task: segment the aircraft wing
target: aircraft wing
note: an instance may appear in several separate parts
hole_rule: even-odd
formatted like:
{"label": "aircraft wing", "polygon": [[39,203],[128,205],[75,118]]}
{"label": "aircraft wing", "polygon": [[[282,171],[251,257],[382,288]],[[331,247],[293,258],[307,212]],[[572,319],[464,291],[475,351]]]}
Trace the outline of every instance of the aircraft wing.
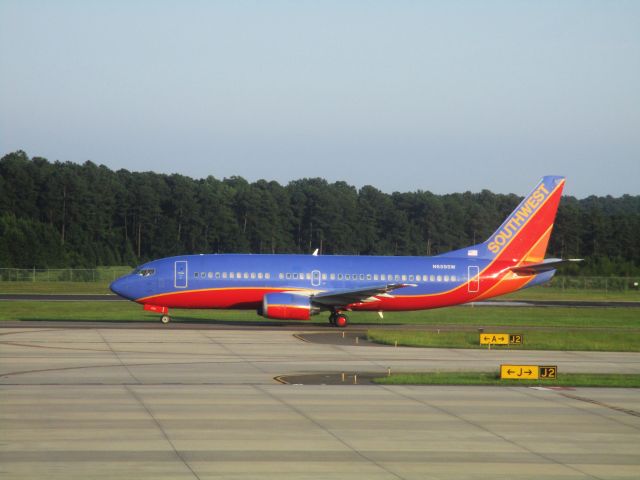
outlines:
{"label": "aircraft wing", "polygon": [[391,297],[388,292],[405,287],[415,287],[415,284],[395,283],[393,284],[384,284],[355,289],[333,290],[316,294],[310,297],[312,303],[324,306],[335,307],[345,307],[350,304],[377,301],[376,296],[386,296]]}
{"label": "aircraft wing", "polygon": [[543,262],[533,264],[516,266],[510,268],[515,274],[530,275],[538,274],[552,270],[564,265],[572,263],[581,262],[583,259],[565,259],[567,260],[553,258],[543,260]]}

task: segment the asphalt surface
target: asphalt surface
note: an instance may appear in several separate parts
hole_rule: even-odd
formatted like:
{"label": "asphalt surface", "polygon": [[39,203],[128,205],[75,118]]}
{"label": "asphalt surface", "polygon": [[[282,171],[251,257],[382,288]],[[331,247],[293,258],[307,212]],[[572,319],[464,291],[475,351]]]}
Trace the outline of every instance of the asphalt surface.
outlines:
{"label": "asphalt surface", "polygon": [[[295,334],[288,328],[121,328],[94,323],[81,328],[55,328],[45,321],[40,328],[0,326],[0,476],[9,479],[61,478],[214,479],[224,478],[335,479],[608,479],[637,478],[640,471],[640,391],[636,389],[592,389],[558,390],[521,387],[453,387],[381,386],[354,384],[352,376],[407,371],[495,371],[500,363],[555,364],[561,372],[612,372],[640,374],[640,353],[422,349],[372,346],[334,329],[334,341],[304,341],[316,333]],[[298,376],[336,375],[346,372],[347,385],[284,385],[275,380],[283,375]]]}
{"label": "asphalt surface", "polygon": [[[604,307],[627,308],[640,308],[640,302],[610,301],[569,301],[535,300],[518,301],[502,300],[490,300],[471,303],[475,306],[489,306],[512,307],[532,306],[547,307]],[[117,295],[109,294],[99,295],[87,294],[0,294],[0,301],[130,301]],[[471,304],[461,305],[463,306],[470,306]]]}

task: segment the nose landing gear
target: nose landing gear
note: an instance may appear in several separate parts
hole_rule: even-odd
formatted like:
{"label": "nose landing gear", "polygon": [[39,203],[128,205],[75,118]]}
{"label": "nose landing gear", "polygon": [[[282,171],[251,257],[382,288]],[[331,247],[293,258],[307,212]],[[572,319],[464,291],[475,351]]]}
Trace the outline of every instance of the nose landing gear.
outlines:
{"label": "nose landing gear", "polygon": [[144,304],[143,307],[145,311],[149,311],[162,314],[161,321],[164,324],[168,324],[171,319],[169,315],[169,311],[168,307],[164,306],[160,306],[149,304]]}

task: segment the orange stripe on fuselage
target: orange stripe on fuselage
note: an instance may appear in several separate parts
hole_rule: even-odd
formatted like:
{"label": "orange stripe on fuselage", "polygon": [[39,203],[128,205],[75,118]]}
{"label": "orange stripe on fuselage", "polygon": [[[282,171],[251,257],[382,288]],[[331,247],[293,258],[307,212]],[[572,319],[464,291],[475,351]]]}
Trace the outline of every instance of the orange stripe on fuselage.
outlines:
{"label": "orange stripe on fuselage", "polygon": [[[481,300],[502,295],[521,289],[535,277],[535,275],[524,276],[515,273],[511,271],[507,271],[493,287],[489,288],[481,294],[477,296],[475,300]],[[541,245],[545,246],[550,236],[553,226],[554,225],[550,225],[546,232],[540,237],[523,259],[514,266],[518,266],[532,262],[526,260],[532,256],[532,252],[538,251]]]}

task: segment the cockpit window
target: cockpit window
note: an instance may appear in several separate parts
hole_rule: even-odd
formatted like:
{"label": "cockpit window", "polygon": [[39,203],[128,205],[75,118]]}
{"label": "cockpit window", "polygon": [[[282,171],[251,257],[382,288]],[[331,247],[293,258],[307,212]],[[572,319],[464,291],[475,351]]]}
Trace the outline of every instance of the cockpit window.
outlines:
{"label": "cockpit window", "polygon": [[155,269],[150,268],[147,268],[143,269],[138,269],[135,271],[133,272],[144,277],[150,276],[155,274]]}

